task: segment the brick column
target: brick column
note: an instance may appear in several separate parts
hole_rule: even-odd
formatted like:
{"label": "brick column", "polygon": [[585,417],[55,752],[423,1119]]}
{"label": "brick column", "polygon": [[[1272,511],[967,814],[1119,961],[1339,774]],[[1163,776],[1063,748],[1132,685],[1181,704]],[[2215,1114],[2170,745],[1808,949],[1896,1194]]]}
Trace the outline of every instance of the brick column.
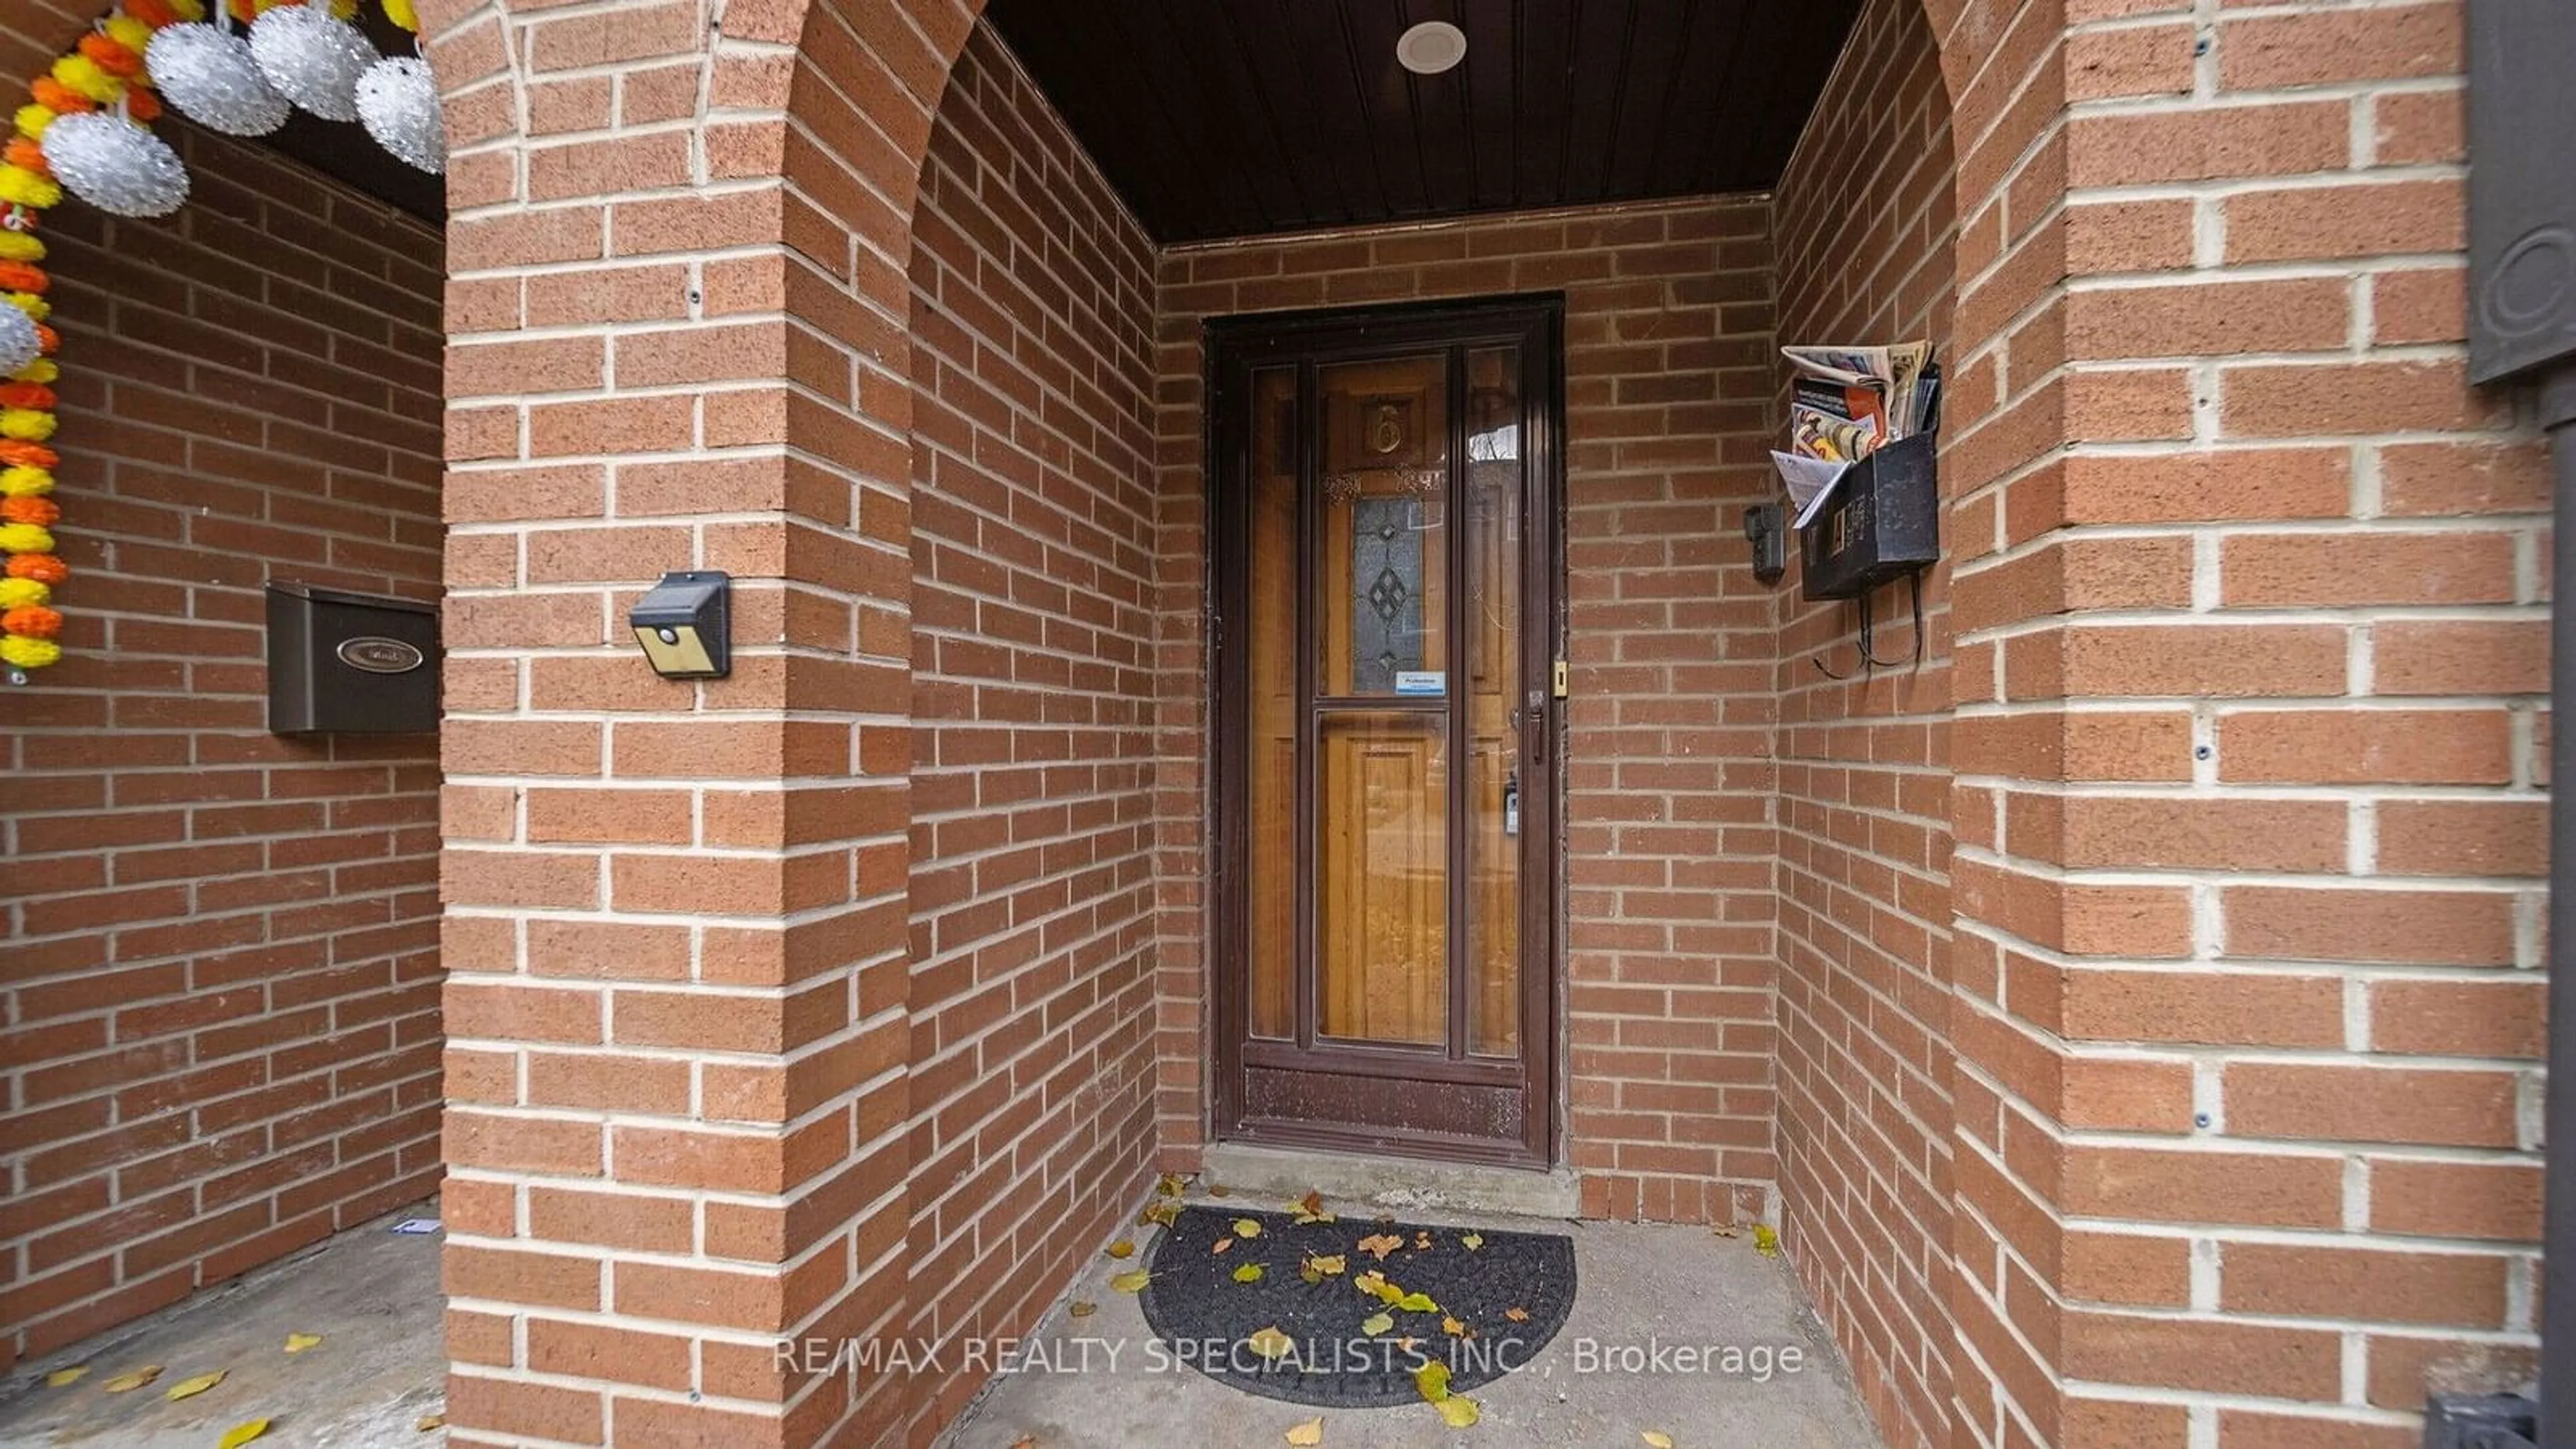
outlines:
{"label": "brick column", "polygon": [[1979,420],[1952,433],[1959,644],[1956,826],[1960,1411],[1970,1442],[2141,1446],[2408,1443],[2426,1387],[2504,1387],[2527,1361],[2537,1224],[2530,1081],[2537,1026],[2546,485],[2527,421],[2462,378],[2458,5],[2070,6],[2064,30],[2003,41],[2028,89],[1962,157],[1962,193],[2021,157],[1993,218],[1963,226],[1961,333],[1998,339],[1966,368]]}
{"label": "brick column", "polygon": [[[907,1138],[906,904],[909,740],[909,359],[903,324],[909,210],[923,136],[969,12],[833,14],[643,3],[570,14],[427,7],[457,155],[451,176],[445,904],[451,1442],[878,1442],[903,1409],[892,1380],[783,1371],[772,1346],[781,1336],[867,1337],[902,1312]],[[733,677],[697,685],[656,679],[625,629],[628,607],[662,571],[687,566],[734,575]]]}

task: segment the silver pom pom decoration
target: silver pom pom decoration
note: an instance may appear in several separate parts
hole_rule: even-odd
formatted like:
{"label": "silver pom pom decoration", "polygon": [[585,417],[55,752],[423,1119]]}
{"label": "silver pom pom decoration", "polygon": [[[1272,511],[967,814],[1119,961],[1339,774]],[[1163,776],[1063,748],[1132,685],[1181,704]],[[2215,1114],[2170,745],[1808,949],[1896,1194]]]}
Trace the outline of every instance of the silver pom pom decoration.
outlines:
{"label": "silver pom pom decoration", "polygon": [[169,215],[185,203],[190,180],[176,154],[148,130],[111,110],[60,115],[47,125],[40,144],[48,166],[64,187],[88,203],[114,215],[145,218]]}
{"label": "silver pom pom decoration", "polygon": [[330,14],[325,0],[308,0],[304,4],[281,5],[260,15],[251,28],[249,43],[254,58],[270,85],[290,102],[325,120],[348,121],[359,118],[354,96],[359,79],[379,57],[360,31]]}
{"label": "silver pom pom decoration", "polygon": [[13,375],[24,369],[41,355],[41,339],[35,322],[16,306],[0,305],[0,374]]}
{"label": "silver pom pom decoration", "polygon": [[145,64],[161,95],[187,117],[210,129],[236,136],[261,136],[277,130],[289,116],[290,104],[266,80],[244,39],[205,22],[168,25],[156,33],[149,45]]}
{"label": "silver pom pom decoration", "polygon": [[357,84],[356,105],[367,132],[393,156],[420,170],[434,174],[443,172],[446,157],[441,105],[433,76],[424,61],[410,56],[385,59],[369,68]]}

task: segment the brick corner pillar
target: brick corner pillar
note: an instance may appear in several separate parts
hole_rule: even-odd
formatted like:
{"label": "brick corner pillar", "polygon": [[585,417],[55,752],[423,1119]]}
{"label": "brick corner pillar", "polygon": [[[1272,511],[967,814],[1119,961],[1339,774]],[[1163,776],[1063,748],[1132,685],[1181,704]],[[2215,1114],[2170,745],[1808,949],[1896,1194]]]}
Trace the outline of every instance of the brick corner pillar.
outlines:
{"label": "brick corner pillar", "polygon": [[[908,1145],[909,391],[903,286],[911,186],[945,65],[924,34],[964,40],[958,16],[857,39],[826,6],[735,7],[719,22],[688,0],[521,14],[423,0],[451,129],[443,895],[446,908],[448,1419],[453,1443],[879,1443],[907,1416],[900,1383],[830,1356],[902,1322]],[[718,682],[657,679],[627,630],[629,607],[667,569],[719,569],[733,576],[732,676]],[[829,22],[837,75],[818,82],[799,44]],[[873,46],[911,45],[898,75]]]}
{"label": "brick corner pillar", "polygon": [[2024,89],[1982,142],[1961,100],[1962,198],[1997,175],[1995,215],[1962,226],[1961,382],[1945,457],[1957,553],[1956,1310],[1961,1443],[2186,1446],[2412,1442],[2427,1389],[2511,1388],[2528,1372],[2538,1265],[2537,1069],[2545,831],[2547,480],[2528,407],[2464,381],[2460,5],[2441,0],[2389,8],[2073,5],[2053,34],[1989,41]]}

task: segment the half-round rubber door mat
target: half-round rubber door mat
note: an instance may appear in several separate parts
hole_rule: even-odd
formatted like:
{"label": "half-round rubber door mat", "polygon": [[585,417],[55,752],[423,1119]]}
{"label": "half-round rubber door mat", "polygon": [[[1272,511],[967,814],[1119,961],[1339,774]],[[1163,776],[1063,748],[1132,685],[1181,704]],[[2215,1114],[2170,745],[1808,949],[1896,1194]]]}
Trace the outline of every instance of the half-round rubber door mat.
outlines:
{"label": "half-round rubber door mat", "polygon": [[[1560,1331],[1577,1291],[1574,1251],[1568,1236],[1345,1219],[1302,1223],[1288,1215],[1192,1206],[1159,1236],[1151,1253],[1140,1306],[1167,1357],[1253,1394],[1303,1404],[1332,1407],[1381,1407],[1421,1402],[1415,1371],[1428,1362],[1446,1364],[1452,1390],[1467,1390],[1527,1364]],[[1362,1286],[1372,1272],[1402,1295],[1420,1294],[1407,1309]],[[1302,1271],[1312,1259],[1340,1257],[1342,1269],[1305,1281]],[[1243,1236],[1236,1227],[1246,1217],[1259,1224],[1258,1236]],[[1247,1264],[1261,1267],[1257,1282],[1237,1280]],[[1369,1332],[1379,1314],[1391,1321]]]}

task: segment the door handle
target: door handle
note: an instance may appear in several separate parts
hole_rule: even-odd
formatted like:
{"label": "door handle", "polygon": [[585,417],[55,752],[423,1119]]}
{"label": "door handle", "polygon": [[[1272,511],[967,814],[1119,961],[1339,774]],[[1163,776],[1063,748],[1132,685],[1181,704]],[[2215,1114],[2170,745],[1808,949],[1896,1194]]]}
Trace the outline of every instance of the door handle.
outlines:
{"label": "door handle", "polygon": [[1529,738],[1527,746],[1534,766],[1543,766],[1547,763],[1548,739],[1551,732],[1544,690],[1532,689],[1527,692],[1524,722]]}

